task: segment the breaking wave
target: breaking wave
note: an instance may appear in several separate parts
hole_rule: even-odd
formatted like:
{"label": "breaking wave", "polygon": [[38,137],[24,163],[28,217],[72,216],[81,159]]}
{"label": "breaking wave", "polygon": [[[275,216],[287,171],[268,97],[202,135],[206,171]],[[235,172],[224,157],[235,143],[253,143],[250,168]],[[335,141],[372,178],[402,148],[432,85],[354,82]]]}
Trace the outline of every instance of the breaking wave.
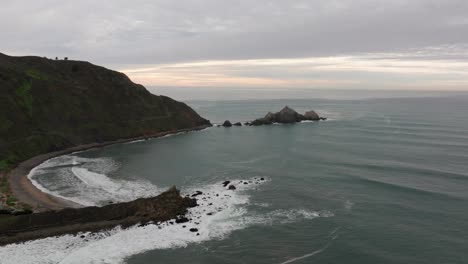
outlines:
{"label": "breaking wave", "polygon": [[[190,244],[215,239],[223,239],[234,231],[254,225],[284,224],[299,221],[306,221],[321,217],[330,217],[334,214],[330,212],[318,212],[301,209],[278,210],[262,213],[255,212],[251,207],[260,206],[267,208],[263,205],[250,204],[250,197],[251,193],[270,181],[256,177],[246,180],[249,184],[242,184],[241,180],[231,181],[238,189],[230,190],[221,183],[190,188],[182,195],[191,195],[196,192],[203,192],[197,198],[199,206],[190,209],[186,216],[191,220],[186,223],[177,224],[173,221],[136,226],[126,229],[117,228],[99,233],[86,233],[50,238],[10,245],[0,248],[0,254],[7,263],[61,263],[65,264],[82,263],[124,263],[127,257],[150,250],[185,247]],[[109,182],[100,175],[91,174],[84,170],[77,170],[77,174],[84,178],[82,180],[93,186],[101,186],[105,183],[109,183],[112,187],[107,187],[107,191],[120,190],[121,186],[119,183]],[[89,177],[97,177],[97,180],[91,181]]]}

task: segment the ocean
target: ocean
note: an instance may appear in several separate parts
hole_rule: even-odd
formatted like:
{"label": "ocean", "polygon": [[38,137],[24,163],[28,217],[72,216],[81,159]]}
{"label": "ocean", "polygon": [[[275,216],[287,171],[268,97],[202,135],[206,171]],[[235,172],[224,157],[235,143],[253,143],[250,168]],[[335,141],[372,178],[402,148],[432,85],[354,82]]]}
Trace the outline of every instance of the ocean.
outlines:
{"label": "ocean", "polygon": [[[193,220],[187,224],[135,227],[124,230],[118,228],[101,233],[49,238],[0,248],[1,263],[121,263],[136,264],[159,263],[377,263],[428,264],[468,263],[468,97],[442,97],[335,100],[325,99],[282,100],[188,101],[199,114],[218,125],[228,118],[232,122],[252,120],[263,116],[269,111],[278,111],[286,105],[300,112],[314,109],[322,116],[328,117],[327,121],[255,127],[209,128],[202,131],[179,134],[150,140],[127,143],[72,154],[52,159],[33,170],[29,176],[38,187],[47,192],[87,206],[100,205],[156,195],[175,184],[183,194],[204,193],[198,197],[201,205],[190,210],[189,215]],[[229,190],[221,184],[230,180],[237,190]],[[198,228],[198,235],[188,228]]]}

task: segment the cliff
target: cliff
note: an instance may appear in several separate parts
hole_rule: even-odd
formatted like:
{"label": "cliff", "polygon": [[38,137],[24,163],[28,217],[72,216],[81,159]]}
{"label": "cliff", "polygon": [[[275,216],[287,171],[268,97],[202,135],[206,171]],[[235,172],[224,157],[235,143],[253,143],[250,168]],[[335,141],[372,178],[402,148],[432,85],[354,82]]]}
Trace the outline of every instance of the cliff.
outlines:
{"label": "cliff", "polygon": [[[87,62],[67,60],[54,60],[37,57],[12,57],[0,53],[0,194],[7,192],[8,186],[6,177],[1,177],[2,173],[21,162],[39,154],[60,150],[84,144],[106,142],[121,139],[153,135],[163,132],[187,129],[210,125],[209,121],[204,119],[185,104],[164,96],[157,96],[150,93],[141,85],[133,83],[126,75]],[[14,198],[3,195],[4,202],[11,198],[10,205],[15,203]]]}
{"label": "cliff", "polygon": [[153,134],[159,132],[190,128],[210,124],[187,105],[164,96],[157,96],[150,93],[141,85],[133,83],[126,75],[87,62],[66,60],[54,60],[37,57],[10,57],[0,53],[0,168],[13,164],[39,154],[82,144],[107,141]]}

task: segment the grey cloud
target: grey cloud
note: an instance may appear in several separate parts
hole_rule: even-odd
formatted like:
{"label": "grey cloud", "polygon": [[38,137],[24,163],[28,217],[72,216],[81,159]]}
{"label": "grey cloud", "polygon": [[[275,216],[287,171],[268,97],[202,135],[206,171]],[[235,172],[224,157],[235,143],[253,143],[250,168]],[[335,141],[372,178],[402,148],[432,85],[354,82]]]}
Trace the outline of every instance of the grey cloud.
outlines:
{"label": "grey cloud", "polygon": [[[468,40],[468,19],[468,2],[464,0],[392,0],[361,0],[277,1],[257,0],[221,1],[217,0],[161,1],[148,0],[130,1],[119,0],[95,1],[60,1],[56,0],[34,1],[8,1],[3,1],[0,13],[0,29],[2,33],[1,52],[17,54],[30,54],[53,57],[63,56],[92,61],[108,65],[168,63],[198,60],[274,58],[346,55],[358,53],[389,52],[407,52],[433,46],[460,47],[460,53],[466,53]],[[441,56],[439,51],[436,55],[426,54],[431,58],[452,58],[458,55]]]}

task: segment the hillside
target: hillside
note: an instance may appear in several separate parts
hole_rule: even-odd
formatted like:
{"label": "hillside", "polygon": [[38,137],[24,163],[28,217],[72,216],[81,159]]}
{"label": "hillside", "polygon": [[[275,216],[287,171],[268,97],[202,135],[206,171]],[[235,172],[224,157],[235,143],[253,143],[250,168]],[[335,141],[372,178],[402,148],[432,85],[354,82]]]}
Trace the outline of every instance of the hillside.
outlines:
{"label": "hillside", "polygon": [[0,53],[0,173],[19,162],[40,154],[83,144],[116,140],[154,134],[159,132],[190,128],[210,124],[187,105],[164,96],[157,96],[150,93],[141,85],[133,83],[126,75],[87,62],[66,60],[55,60],[37,57],[12,57]]}

